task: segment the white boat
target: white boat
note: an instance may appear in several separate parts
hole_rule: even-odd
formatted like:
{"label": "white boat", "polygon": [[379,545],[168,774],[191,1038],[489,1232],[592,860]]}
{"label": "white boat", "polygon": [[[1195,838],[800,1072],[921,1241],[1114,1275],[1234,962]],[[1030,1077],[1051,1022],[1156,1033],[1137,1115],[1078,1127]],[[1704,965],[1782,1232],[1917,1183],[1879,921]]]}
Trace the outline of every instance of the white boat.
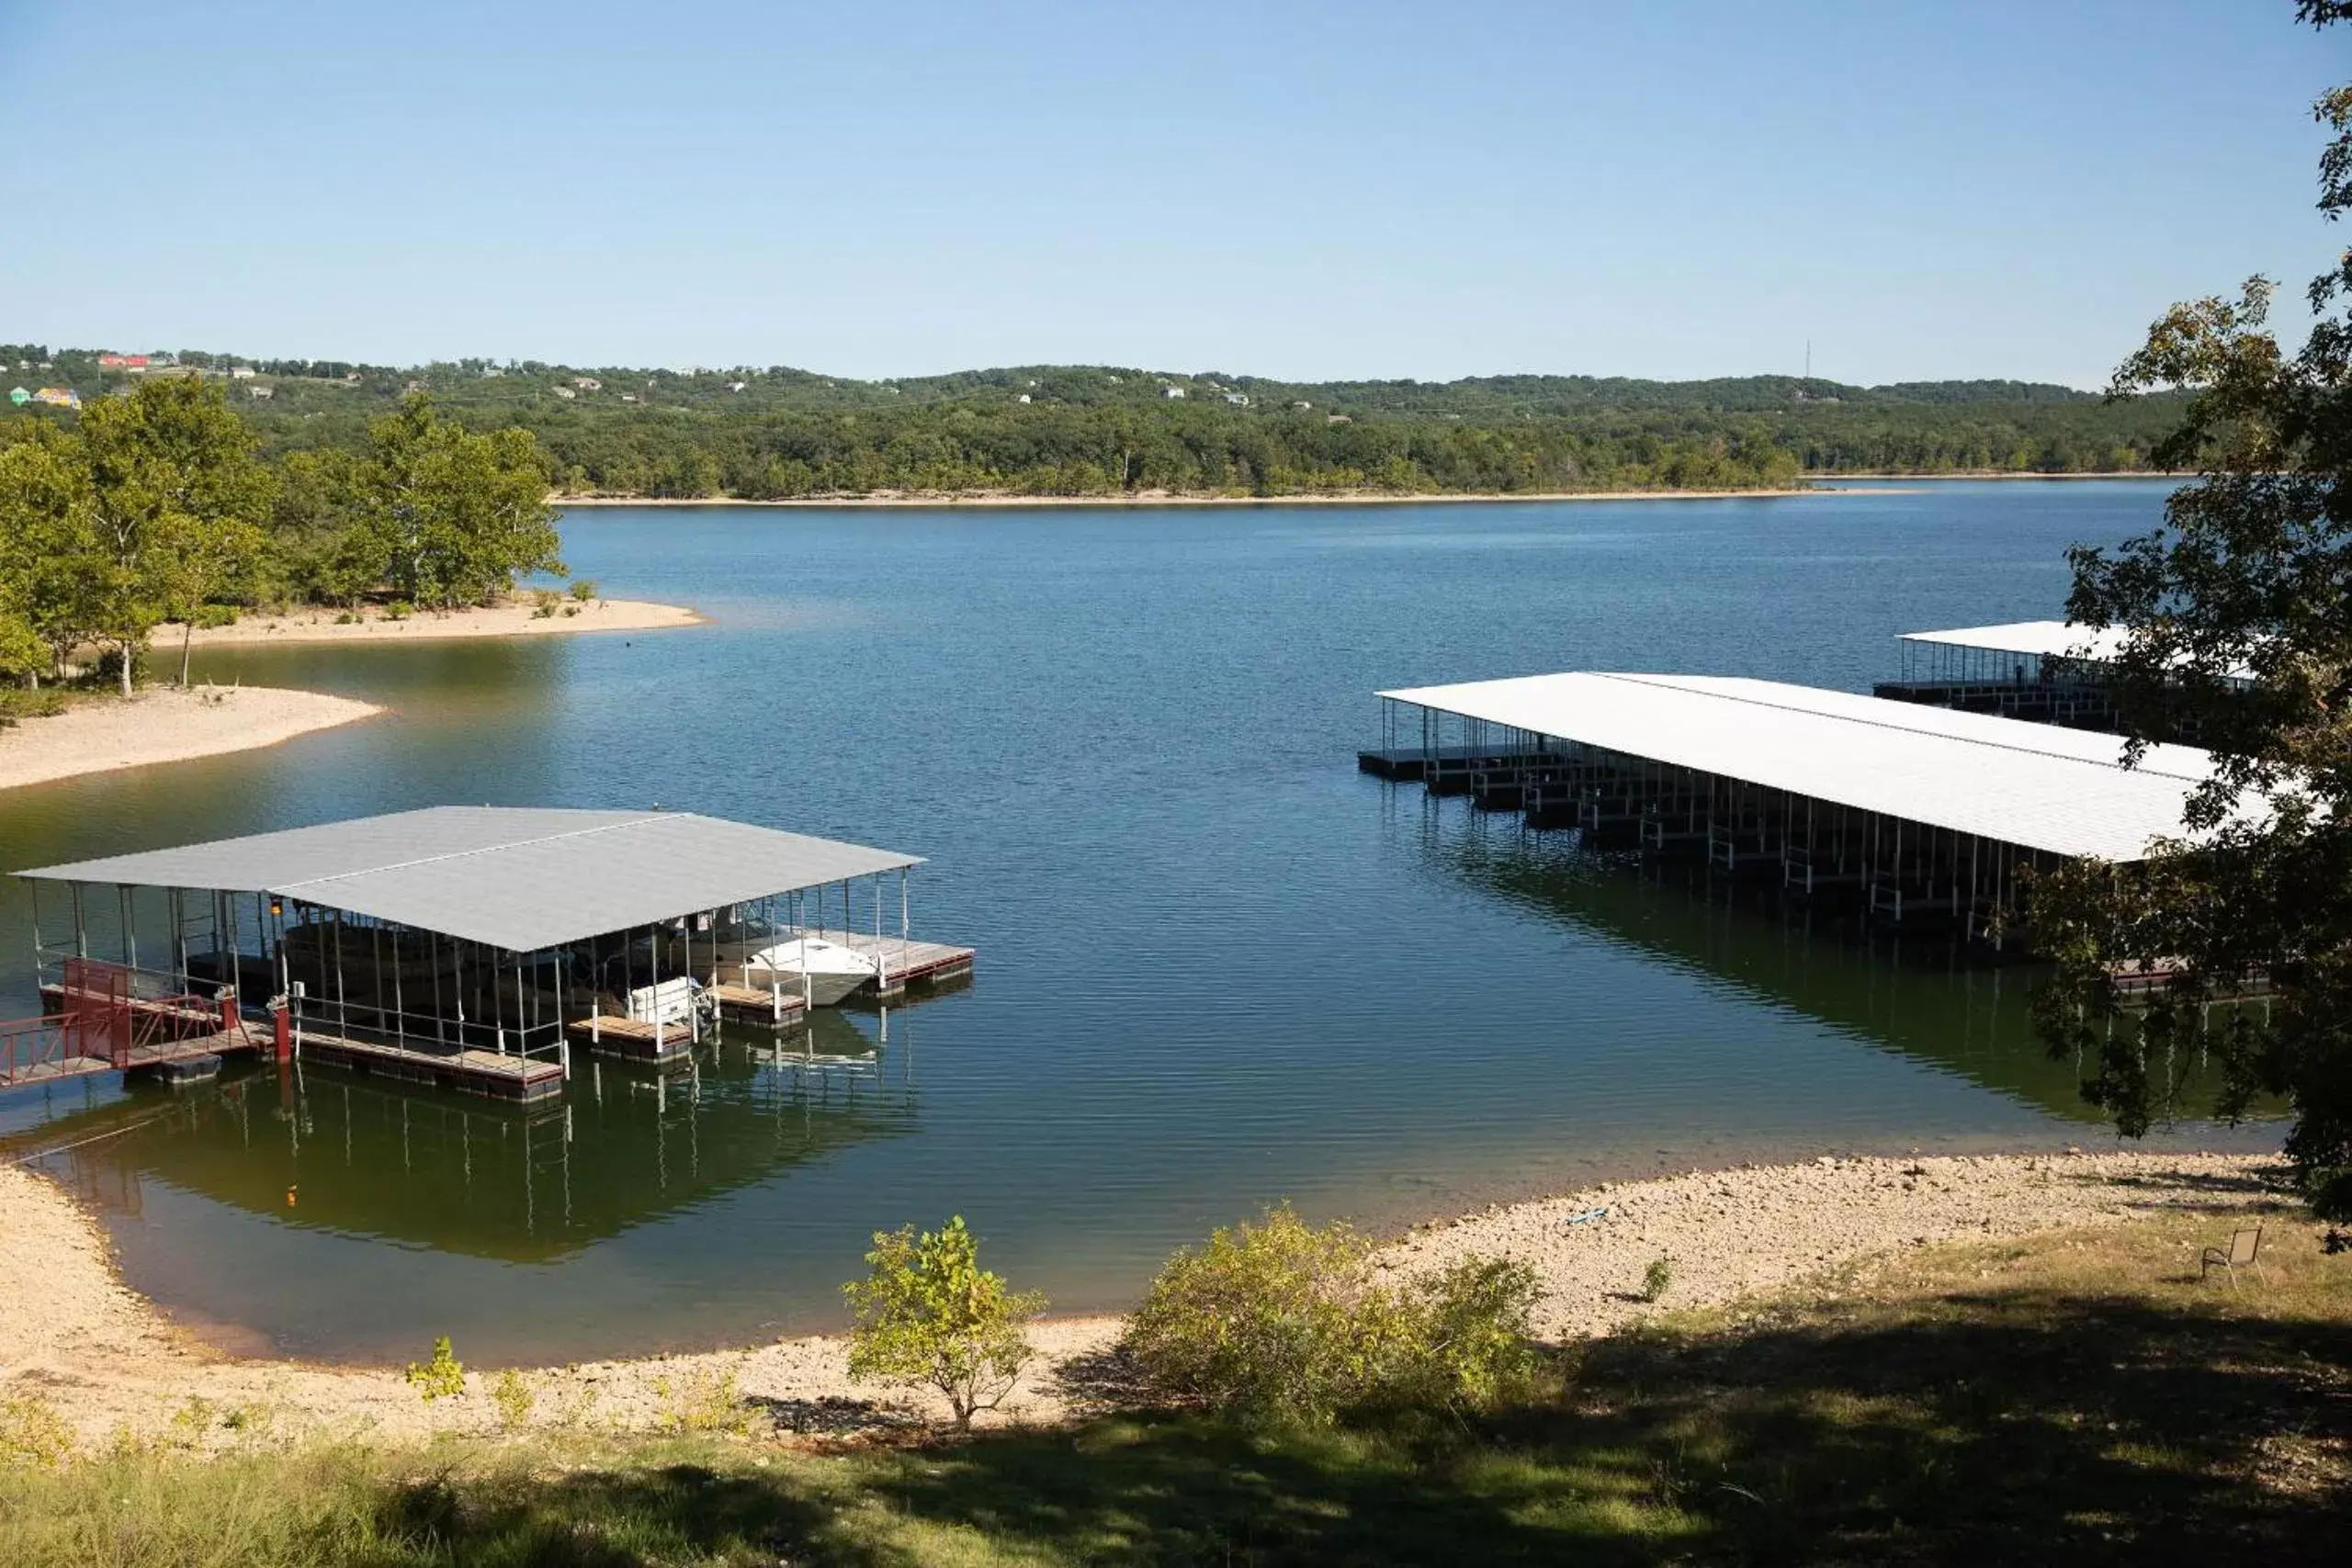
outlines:
{"label": "white boat", "polygon": [[816,937],[804,935],[743,954],[736,965],[741,984],[759,988],[780,984],[787,994],[805,995],[816,1006],[836,1005],[876,977],[879,968],[875,959],[856,950]]}

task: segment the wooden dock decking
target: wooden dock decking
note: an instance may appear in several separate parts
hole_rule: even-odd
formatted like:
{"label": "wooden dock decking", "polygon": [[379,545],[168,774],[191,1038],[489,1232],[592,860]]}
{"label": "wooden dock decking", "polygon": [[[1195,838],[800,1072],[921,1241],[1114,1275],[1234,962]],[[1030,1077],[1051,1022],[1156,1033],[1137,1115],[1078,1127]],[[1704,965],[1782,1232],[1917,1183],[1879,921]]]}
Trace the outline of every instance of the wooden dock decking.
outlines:
{"label": "wooden dock decking", "polygon": [[797,1021],[808,1009],[802,993],[788,987],[770,988],[722,983],[707,988],[707,993],[715,997],[723,1017],[746,1021],[786,1025]]}
{"label": "wooden dock decking", "polygon": [[564,1074],[560,1062],[470,1048],[437,1053],[303,1030],[297,1049],[304,1063],[322,1063],[373,1076],[428,1085],[526,1103],[554,1097],[561,1092]]}
{"label": "wooden dock decking", "polygon": [[833,931],[808,933],[876,959],[881,970],[877,985],[854,992],[852,999],[876,996],[886,998],[900,995],[910,984],[936,985],[970,976],[976,961],[976,950],[945,944]]}
{"label": "wooden dock decking", "polygon": [[600,1055],[643,1062],[665,1062],[688,1055],[694,1043],[694,1032],[690,1023],[683,1020],[660,1025],[618,1015],[601,1014],[571,1021],[567,1030],[569,1036]]}

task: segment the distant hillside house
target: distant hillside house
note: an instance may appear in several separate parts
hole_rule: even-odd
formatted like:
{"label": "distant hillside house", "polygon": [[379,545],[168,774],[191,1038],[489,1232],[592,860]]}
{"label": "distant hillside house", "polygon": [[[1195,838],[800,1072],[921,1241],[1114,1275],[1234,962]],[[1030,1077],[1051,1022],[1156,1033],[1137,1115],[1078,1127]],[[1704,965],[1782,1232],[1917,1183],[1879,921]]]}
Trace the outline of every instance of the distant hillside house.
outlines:
{"label": "distant hillside house", "polygon": [[728,383],[728,389],[732,393],[740,394],[746,389],[748,383],[739,380]]}
{"label": "distant hillside house", "polygon": [[494,366],[486,366],[480,372],[481,378],[502,378],[504,373],[502,367]]}
{"label": "distant hillside house", "polygon": [[620,395],[622,402],[634,404],[640,400],[636,393],[624,393]]}
{"label": "distant hillside house", "polygon": [[568,400],[576,400],[577,394],[572,388],[562,386],[558,386],[553,389],[555,395],[561,399]]}
{"label": "distant hillside house", "polygon": [[1032,402],[1032,399],[1029,393],[1022,393],[1017,397],[1017,401],[1022,404],[1028,404]]}
{"label": "distant hillside house", "polygon": [[250,398],[256,400],[268,400],[274,397],[274,387],[268,385],[257,384],[248,388],[247,392]]}
{"label": "distant hillside house", "polygon": [[582,391],[595,392],[602,389],[602,382],[596,378],[583,376],[574,378],[571,384],[576,389]]}
{"label": "distant hillside house", "polygon": [[33,400],[45,405],[78,409],[82,407],[82,400],[74,389],[45,387],[33,393]]}
{"label": "distant hillside house", "polygon": [[1165,399],[1179,400],[1184,399],[1187,395],[1185,389],[1180,387],[1169,386],[1163,389],[1163,395]]}
{"label": "distant hillside house", "polygon": [[1352,423],[1351,416],[1341,413],[1327,415],[1327,424]]}
{"label": "distant hillside house", "polygon": [[1302,411],[1312,410],[1312,401],[1301,400],[1295,402],[1293,406],[1295,410]]}
{"label": "distant hillside house", "polygon": [[129,355],[108,352],[100,354],[98,362],[101,368],[120,369],[144,369],[150,362],[149,356],[142,355]]}
{"label": "distant hillside house", "polygon": [[256,373],[254,367],[249,365],[235,365],[231,367],[229,374],[232,380],[244,380],[253,378]]}
{"label": "distant hillside house", "polygon": [[1240,406],[1248,406],[1250,400],[1247,394],[1237,392],[1227,392],[1224,400],[1230,404]]}

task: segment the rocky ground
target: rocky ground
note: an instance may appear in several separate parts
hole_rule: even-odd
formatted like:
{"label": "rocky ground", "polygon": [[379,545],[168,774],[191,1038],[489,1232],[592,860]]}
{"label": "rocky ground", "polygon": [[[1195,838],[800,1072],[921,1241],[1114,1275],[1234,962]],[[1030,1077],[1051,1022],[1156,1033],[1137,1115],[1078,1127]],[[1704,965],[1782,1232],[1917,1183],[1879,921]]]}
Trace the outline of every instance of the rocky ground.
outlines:
{"label": "rocky ground", "polygon": [[[493,1376],[470,1375],[464,1396],[426,1402],[397,1369],[346,1369],[228,1357],[194,1340],[119,1280],[99,1226],[47,1180],[15,1166],[0,1169],[0,1400],[38,1393],[94,1441],[121,1427],[139,1433],[364,1428],[390,1436],[494,1429],[516,1419],[514,1388],[528,1393],[525,1426],[577,1425],[631,1430],[758,1422],[788,1431],[833,1434],[923,1422],[942,1414],[932,1396],[854,1382],[841,1337],[803,1337],[739,1350],[538,1369],[518,1374],[503,1406]],[[1615,1183],[1419,1227],[1379,1254],[1382,1267],[1409,1274],[1475,1254],[1508,1254],[1534,1265],[1545,1288],[1537,1326],[1548,1337],[1609,1333],[1662,1310],[1722,1304],[1939,1242],[2120,1221],[2165,1210],[2214,1209],[2216,1241],[2226,1236],[2229,1211],[2274,1197],[2275,1160],[2264,1156],[2115,1154],[1833,1159]],[[1032,1331],[1040,1357],[997,1420],[1048,1422],[1116,1394],[1100,1374],[1121,1322],[1102,1317],[1045,1322]],[[1671,1279],[1659,1303],[1643,1300],[1645,1275],[1662,1258]]]}

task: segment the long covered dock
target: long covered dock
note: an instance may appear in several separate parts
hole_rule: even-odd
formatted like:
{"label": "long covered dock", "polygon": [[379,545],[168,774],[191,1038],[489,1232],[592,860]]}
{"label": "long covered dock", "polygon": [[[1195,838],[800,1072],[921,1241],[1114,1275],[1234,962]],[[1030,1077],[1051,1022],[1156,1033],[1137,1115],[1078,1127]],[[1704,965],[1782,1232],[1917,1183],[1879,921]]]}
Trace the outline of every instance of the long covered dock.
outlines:
{"label": "long covered dock", "polygon": [[2090,628],[2052,619],[1907,633],[1899,637],[1900,675],[1873,686],[1878,697],[2082,728],[2112,729],[2116,717],[2108,669],[2120,655],[2127,634],[2120,627]]}
{"label": "long covered dock", "polygon": [[1728,874],[1770,877],[1802,897],[1852,899],[1883,920],[1951,922],[1971,935],[2004,941],[2022,928],[2021,874],[2073,858],[2139,861],[2156,840],[2180,835],[2186,799],[2211,771],[2206,752],[2163,745],[2126,770],[2118,738],[2015,719],[1747,678],[1622,672],[1569,672],[1383,692],[1385,745],[1359,758],[1366,772],[1422,782],[1432,794],[1465,794],[1482,809],[1523,811],[1532,826],[1579,829],[1594,844],[1699,857]]}
{"label": "long covered dock", "polygon": [[560,1093],[576,1046],[658,1064],[682,1057],[721,1016],[779,1024],[799,1021],[818,1001],[810,972],[820,951],[865,974],[857,988],[881,997],[970,971],[972,951],[912,940],[907,877],[920,857],[686,813],[443,807],[22,871],[33,888],[36,959],[45,1016],[0,1028],[0,1085],[78,1071],[124,1069],[261,1051],[527,1102]]}

